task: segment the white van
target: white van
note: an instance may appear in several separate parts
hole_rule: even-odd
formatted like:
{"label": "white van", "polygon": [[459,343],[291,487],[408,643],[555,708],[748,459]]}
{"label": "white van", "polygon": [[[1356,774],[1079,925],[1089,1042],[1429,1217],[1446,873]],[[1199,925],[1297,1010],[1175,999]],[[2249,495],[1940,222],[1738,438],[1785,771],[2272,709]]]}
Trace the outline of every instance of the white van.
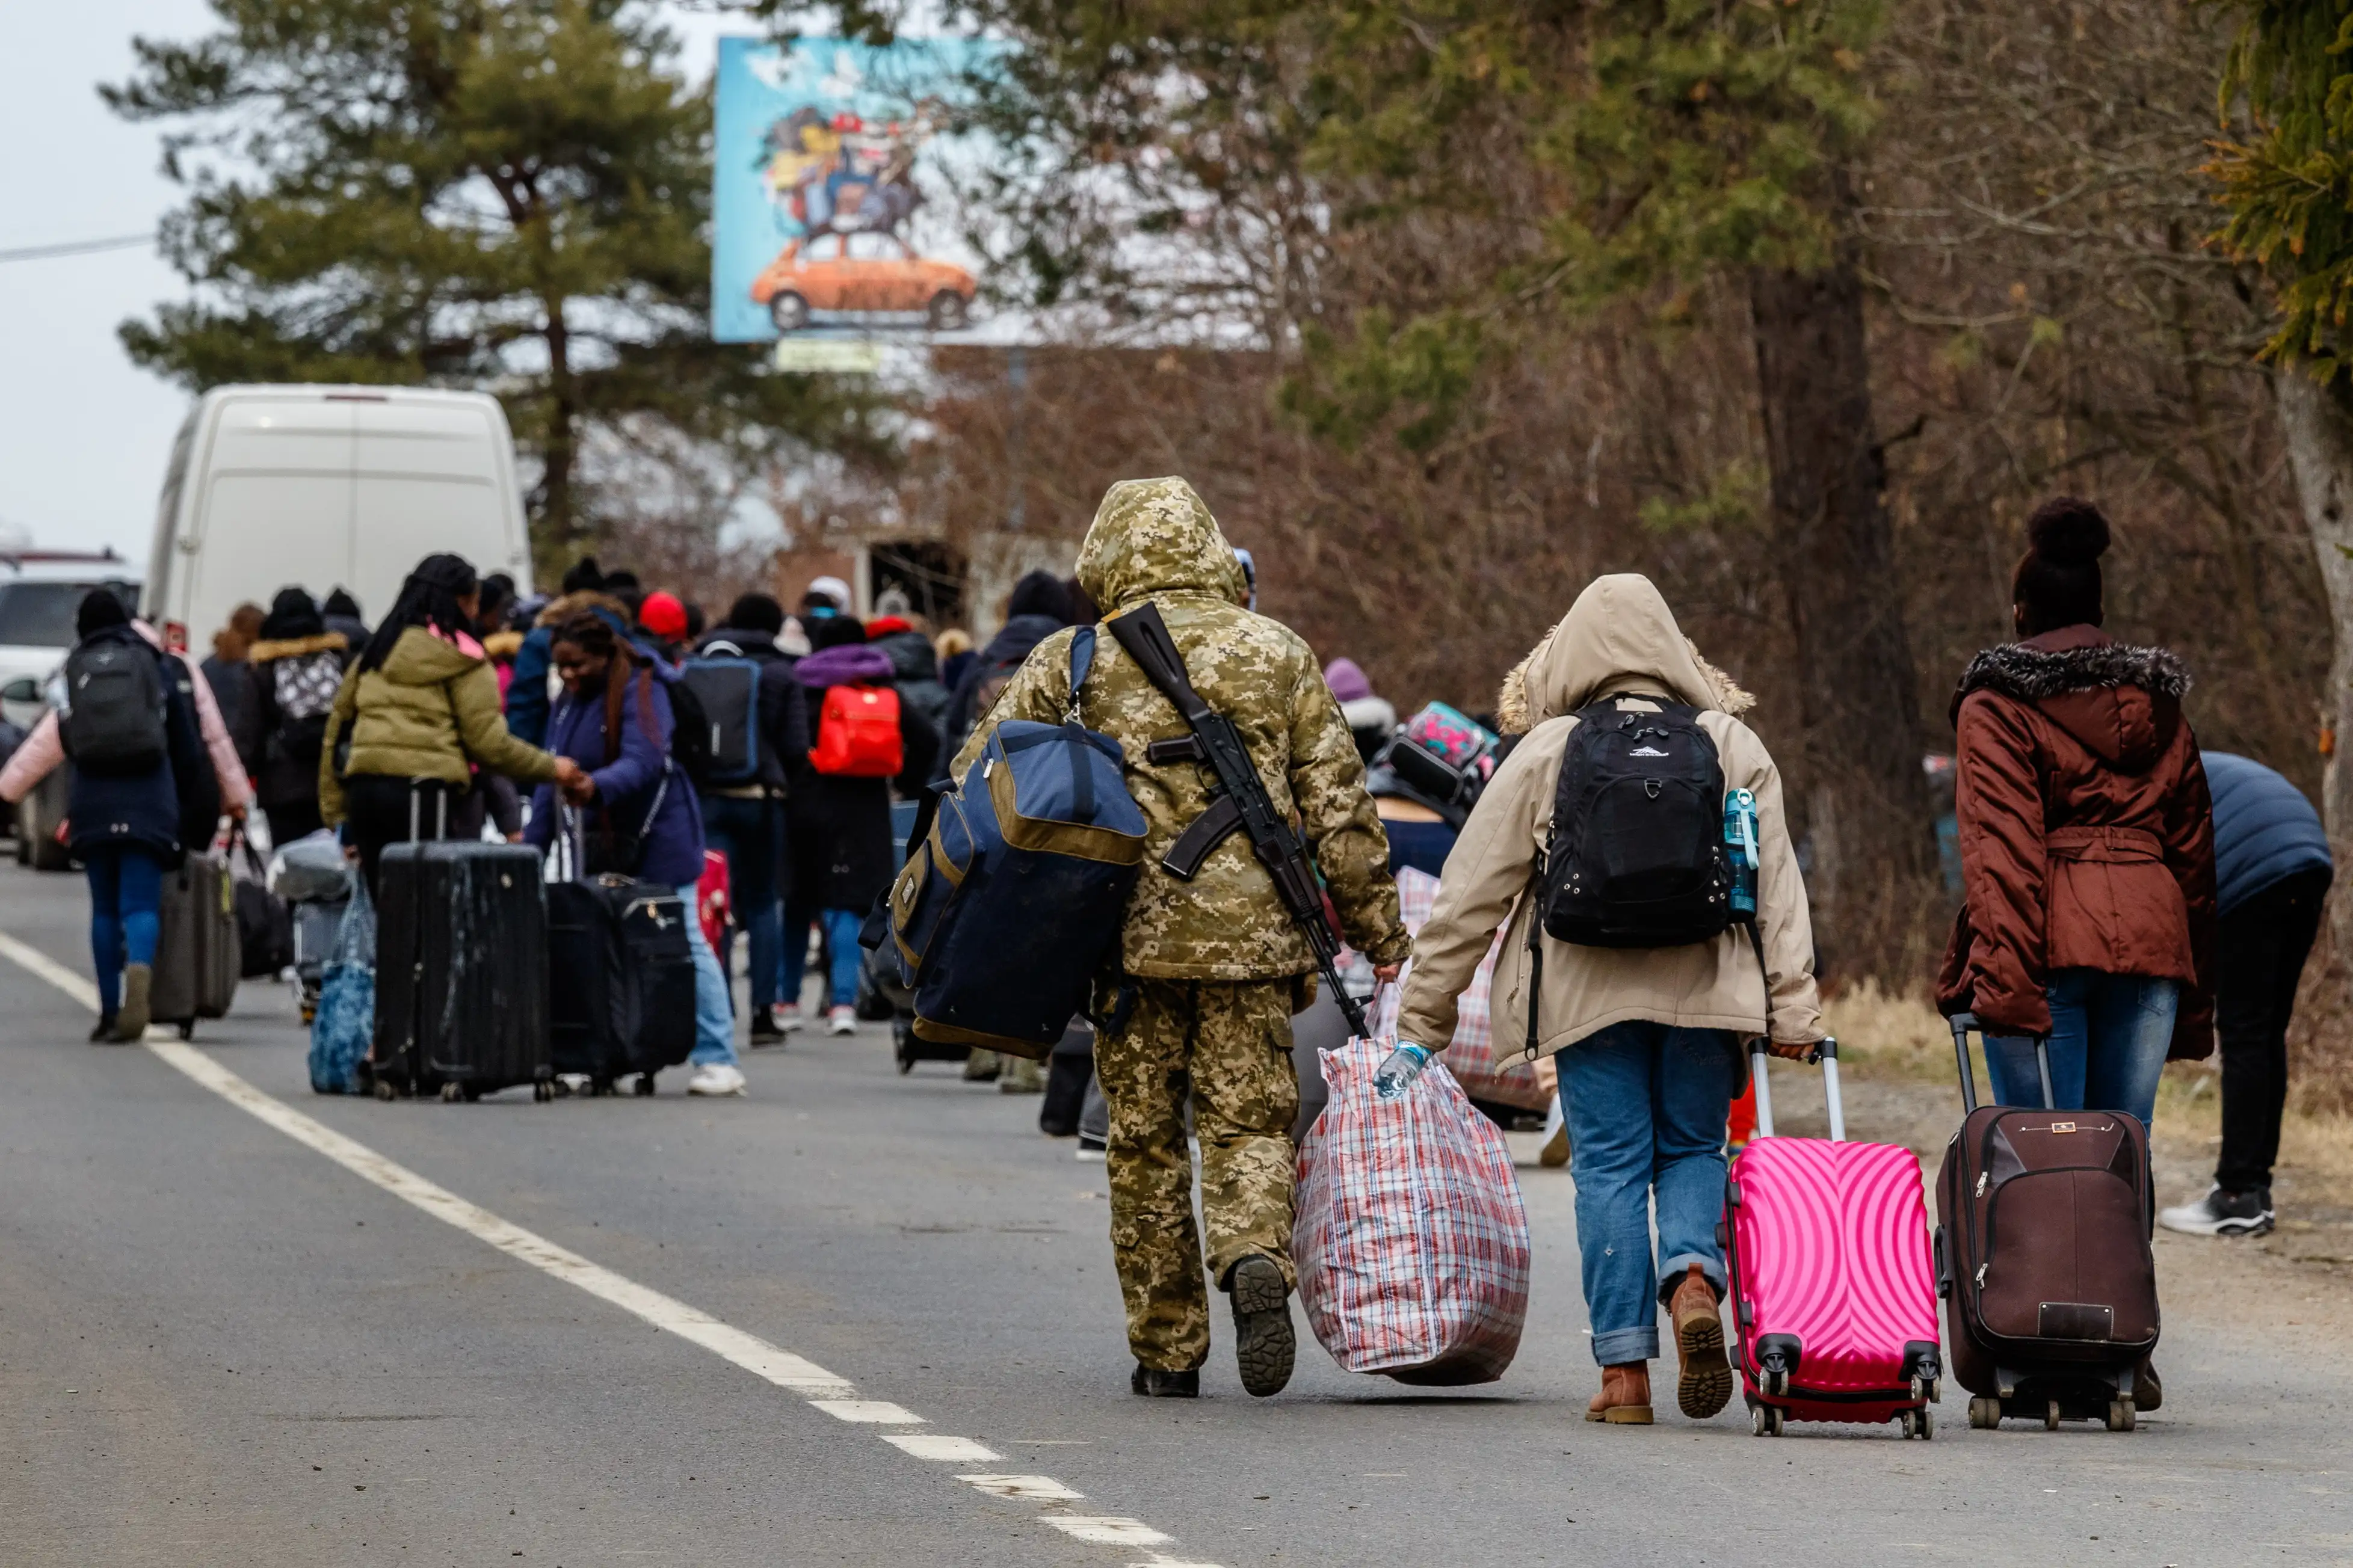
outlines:
{"label": "white van", "polygon": [[224,385],[205,394],[176,437],[164,484],[145,584],[144,612],[175,649],[205,642],[243,600],[267,606],[280,587],[299,584],[321,599],[337,586],[349,589],[370,621],[388,611],[406,575],[425,555],[446,551],[464,556],[482,574],[506,571],[522,594],[530,591],[530,552],[510,430],[499,402],[486,394],[353,385]]}

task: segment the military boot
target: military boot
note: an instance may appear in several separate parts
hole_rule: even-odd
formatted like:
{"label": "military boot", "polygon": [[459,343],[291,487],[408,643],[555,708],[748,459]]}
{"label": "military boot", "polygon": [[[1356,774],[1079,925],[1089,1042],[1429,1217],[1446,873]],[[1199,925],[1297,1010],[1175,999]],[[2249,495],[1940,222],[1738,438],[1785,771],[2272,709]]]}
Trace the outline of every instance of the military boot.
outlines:
{"label": "military boot", "polygon": [[1199,1374],[1197,1369],[1168,1370],[1149,1368],[1139,1363],[1134,1370],[1131,1382],[1132,1394],[1142,1396],[1166,1398],[1195,1398],[1198,1396]]}
{"label": "military boot", "polygon": [[1237,1339],[1237,1361],[1244,1389],[1255,1397],[1270,1396],[1284,1389],[1293,1372],[1296,1347],[1295,1333],[1288,1304],[1288,1286],[1280,1267],[1270,1258],[1255,1253],[1240,1260],[1229,1273],[1227,1286],[1231,1295]]}
{"label": "military boot", "polygon": [[1679,1357],[1678,1405],[1684,1416],[1696,1420],[1710,1419],[1723,1411],[1731,1399],[1734,1381],[1726,1355],[1723,1325],[1716,1295],[1699,1265],[1693,1264],[1669,1304]]}

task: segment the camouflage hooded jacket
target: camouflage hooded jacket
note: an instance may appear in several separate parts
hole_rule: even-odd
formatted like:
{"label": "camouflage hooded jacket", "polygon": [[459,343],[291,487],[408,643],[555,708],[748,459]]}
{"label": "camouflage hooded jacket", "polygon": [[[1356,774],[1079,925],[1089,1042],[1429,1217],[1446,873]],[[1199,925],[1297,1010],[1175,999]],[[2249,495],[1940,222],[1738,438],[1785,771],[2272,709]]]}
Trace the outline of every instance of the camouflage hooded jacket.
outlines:
{"label": "camouflage hooded jacket", "polygon": [[[1242,608],[1247,591],[1240,564],[1204,502],[1182,479],[1122,481],[1108,491],[1079,552],[1078,578],[1109,617],[1150,599],[1157,605],[1199,695],[1238,725],[1277,810],[1296,815],[1350,944],[1380,963],[1402,959],[1411,948],[1388,868],[1387,838],[1365,788],[1362,766],[1346,724],[1306,642],[1283,626]],[[1151,742],[1190,733],[1176,710],[1108,635],[1102,636],[1081,700],[1081,721],[1120,742],[1127,782],[1149,825],[1144,868],[1127,913],[1123,947],[1125,970],[1136,976],[1240,982],[1307,973],[1314,960],[1242,833],[1225,838],[1189,883],[1169,876],[1159,864],[1176,837],[1209,803],[1209,769],[1189,762],[1153,767],[1145,758]],[[1069,710],[1069,628],[1040,642],[999,696],[953,764],[957,779],[976,761],[997,724],[1011,719],[1059,723]]]}

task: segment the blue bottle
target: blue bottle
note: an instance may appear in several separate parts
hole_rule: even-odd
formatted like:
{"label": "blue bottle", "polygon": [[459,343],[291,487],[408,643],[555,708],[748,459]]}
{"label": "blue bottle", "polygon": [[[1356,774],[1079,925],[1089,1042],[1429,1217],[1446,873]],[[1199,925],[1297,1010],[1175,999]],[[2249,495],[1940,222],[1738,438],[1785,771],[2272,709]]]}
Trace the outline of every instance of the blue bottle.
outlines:
{"label": "blue bottle", "polygon": [[1725,798],[1724,837],[1732,870],[1730,907],[1734,921],[1753,922],[1757,917],[1758,858],[1757,847],[1757,821],[1754,794],[1744,788],[1729,791]]}

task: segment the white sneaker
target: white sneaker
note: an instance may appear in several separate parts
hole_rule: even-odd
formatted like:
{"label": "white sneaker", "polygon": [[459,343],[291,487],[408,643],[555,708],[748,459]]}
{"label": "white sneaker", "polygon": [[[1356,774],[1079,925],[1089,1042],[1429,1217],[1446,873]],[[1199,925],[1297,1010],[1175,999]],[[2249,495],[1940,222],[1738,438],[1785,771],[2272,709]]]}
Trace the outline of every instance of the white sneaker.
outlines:
{"label": "white sneaker", "polygon": [[857,1019],[854,1007],[847,1005],[838,1005],[831,1008],[828,1016],[827,1035],[833,1037],[853,1036],[857,1028]]}
{"label": "white sneaker", "polygon": [[741,1097],[747,1094],[747,1080],[739,1068],[726,1063],[710,1063],[699,1067],[690,1079],[687,1091],[691,1095]]}
{"label": "white sneaker", "polygon": [[798,1004],[785,1004],[776,1006],[772,1015],[779,1033],[791,1033],[804,1028],[807,1022]]}

